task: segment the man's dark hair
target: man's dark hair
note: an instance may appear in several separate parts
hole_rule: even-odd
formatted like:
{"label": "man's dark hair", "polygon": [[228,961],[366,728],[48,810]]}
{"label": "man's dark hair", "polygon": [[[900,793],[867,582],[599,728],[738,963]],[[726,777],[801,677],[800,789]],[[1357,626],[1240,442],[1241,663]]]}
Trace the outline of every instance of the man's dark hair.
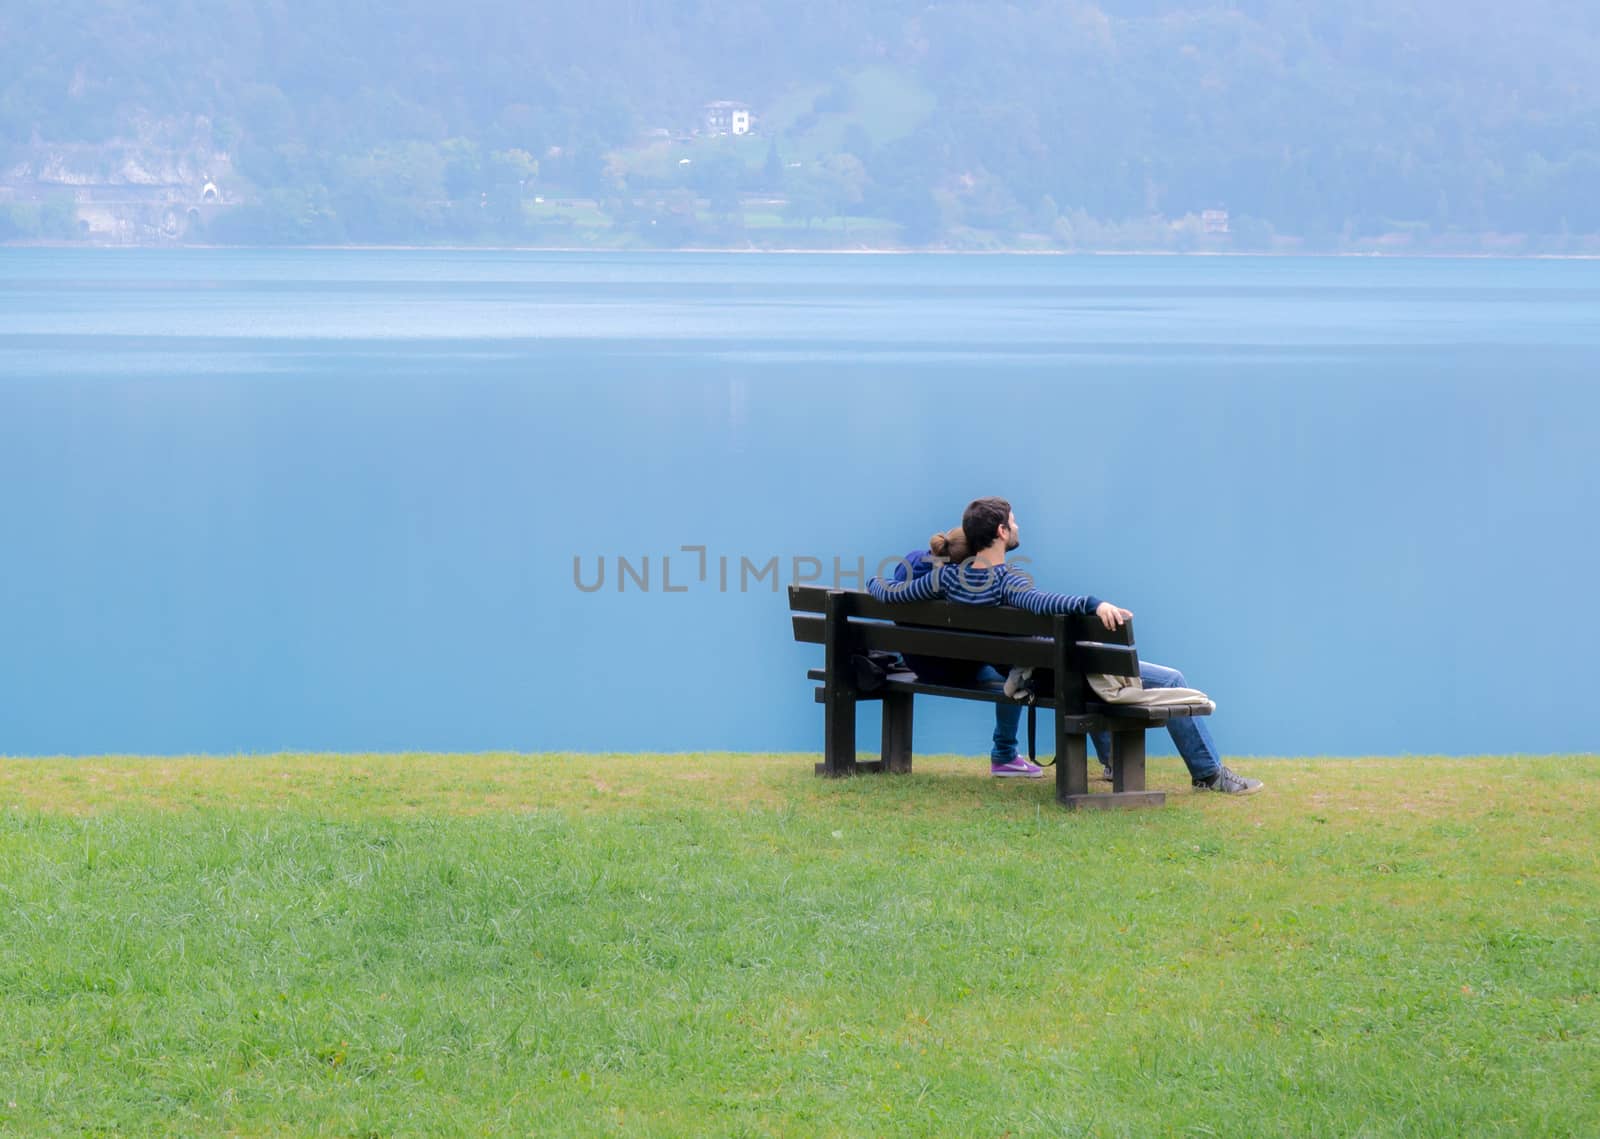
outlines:
{"label": "man's dark hair", "polygon": [[1007,500],[997,497],[986,497],[974,500],[966,507],[962,519],[962,527],[973,554],[977,554],[992,545],[998,535],[998,527],[1008,523],[1013,509]]}

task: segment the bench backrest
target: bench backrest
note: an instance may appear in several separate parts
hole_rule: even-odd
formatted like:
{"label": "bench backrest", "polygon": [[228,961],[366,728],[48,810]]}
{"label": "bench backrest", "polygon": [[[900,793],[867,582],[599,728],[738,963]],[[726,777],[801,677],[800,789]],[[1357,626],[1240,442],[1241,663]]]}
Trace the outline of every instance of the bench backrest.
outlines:
{"label": "bench backrest", "polygon": [[1007,606],[975,606],[946,601],[886,604],[861,591],[833,590],[818,586],[790,585],[789,591],[795,640],[827,647],[826,669],[832,683],[847,684],[849,654],[870,649],[990,664],[1054,669],[1062,677],[1069,704],[1081,689],[1083,673],[1138,676],[1138,659],[1130,620],[1117,630],[1107,630],[1095,616],[1037,614]]}

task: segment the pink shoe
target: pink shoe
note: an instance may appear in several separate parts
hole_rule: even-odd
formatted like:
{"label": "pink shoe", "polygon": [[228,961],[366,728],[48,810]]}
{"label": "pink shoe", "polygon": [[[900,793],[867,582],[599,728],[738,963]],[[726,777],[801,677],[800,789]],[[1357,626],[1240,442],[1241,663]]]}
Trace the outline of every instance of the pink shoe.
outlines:
{"label": "pink shoe", "polygon": [[1023,757],[1019,756],[1005,764],[991,764],[991,775],[997,777],[1042,778],[1044,769]]}

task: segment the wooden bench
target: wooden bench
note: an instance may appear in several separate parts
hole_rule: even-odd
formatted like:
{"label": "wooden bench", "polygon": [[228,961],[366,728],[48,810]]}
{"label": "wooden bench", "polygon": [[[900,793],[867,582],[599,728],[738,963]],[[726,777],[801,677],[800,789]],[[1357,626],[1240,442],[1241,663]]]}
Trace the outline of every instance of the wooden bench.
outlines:
{"label": "wooden bench", "polygon": [[[1035,680],[1044,679],[1027,711],[1030,755],[1037,707],[1055,710],[1056,800],[1068,807],[1160,806],[1166,793],[1146,790],[1144,732],[1165,725],[1171,717],[1196,714],[1194,709],[1108,705],[1098,700],[1085,679],[1094,672],[1126,677],[1139,675],[1131,621],[1111,632],[1094,616],[1040,615],[1007,606],[972,606],[943,601],[904,604],[879,602],[864,592],[794,584],[788,588],[795,640],[824,646],[824,668],[807,671],[808,678],[822,682],[813,695],[824,707],[824,761],[816,765],[816,774],[835,778],[860,772],[903,773],[912,770],[913,699],[920,694],[1002,704],[1012,701],[996,688],[927,683],[909,671],[890,673],[880,688],[869,694],[858,689],[852,657],[871,649],[953,661],[1036,668]],[[856,705],[865,699],[882,701],[882,745],[878,761],[856,759]],[[1113,742],[1111,793],[1088,792],[1088,734],[1109,731]]]}

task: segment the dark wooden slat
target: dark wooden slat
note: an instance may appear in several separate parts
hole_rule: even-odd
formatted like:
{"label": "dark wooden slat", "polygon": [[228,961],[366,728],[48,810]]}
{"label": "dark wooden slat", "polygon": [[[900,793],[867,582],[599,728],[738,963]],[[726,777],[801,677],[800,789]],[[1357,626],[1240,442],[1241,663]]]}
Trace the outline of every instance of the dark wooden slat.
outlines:
{"label": "dark wooden slat", "polygon": [[[1130,714],[1142,714],[1146,712],[1159,712],[1162,716],[1169,715],[1175,716],[1200,715],[1207,714],[1201,709],[1190,710],[1181,706],[1153,709],[1140,709],[1136,706],[1128,706],[1108,705],[1090,702],[1090,709],[1097,712],[1108,712],[1120,707],[1127,707]],[[823,682],[827,679],[825,669],[815,668],[807,671],[806,676],[809,681]],[[908,672],[890,675],[909,678],[914,677],[914,673]],[[1038,699],[1048,702],[1048,694],[1041,693]],[[1132,674],[1115,673],[1112,675],[1130,675]]]}
{"label": "dark wooden slat", "polygon": [[1009,606],[974,606],[945,601],[909,603],[880,602],[866,595],[858,613],[864,618],[937,628],[1020,636],[1049,636],[1049,617]]}
{"label": "dark wooden slat", "polygon": [[[1037,614],[1009,606],[975,606],[943,601],[920,603],[893,603],[879,602],[863,591],[844,590],[855,601],[851,611],[860,617],[933,627],[1022,636],[1051,636],[1053,615]],[[1096,616],[1066,614],[1072,639],[1096,643],[1133,645],[1131,621],[1116,630],[1106,630]],[[789,587],[790,609],[821,614],[829,590],[821,586],[793,585]]]}
{"label": "dark wooden slat", "polygon": [[[907,624],[1014,635],[1047,637],[1051,635],[1052,614],[1037,614],[1009,606],[976,606],[944,601],[920,603],[892,603],[880,602],[867,596],[856,611],[863,618],[889,620]],[[1098,618],[1091,615],[1065,614],[1069,635],[1073,640],[1096,643],[1129,645],[1133,643],[1131,620],[1116,630],[1106,630]]]}
{"label": "dark wooden slat", "polygon": [[1147,708],[1138,706],[1122,705],[1109,705],[1090,701],[1085,704],[1085,714],[1102,717],[1108,720],[1117,720],[1128,723],[1135,723],[1158,727],[1163,726],[1168,718],[1168,709],[1156,707]]}
{"label": "dark wooden slat", "polygon": [[[1119,720],[1097,715],[1070,715],[1057,717],[1065,723],[1065,729],[1070,732],[1083,734],[1099,732],[1109,732],[1114,733],[1121,730],[1137,730],[1142,731],[1166,727],[1165,723],[1148,723],[1137,721]],[[1049,707],[1049,704],[1041,703],[1040,707]]]}
{"label": "dark wooden slat", "polygon": [[[893,674],[886,684],[887,690],[900,691],[921,695],[940,696],[999,704],[1014,702],[998,688],[992,689],[930,683],[917,680],[912,673]],[[1039,708],[1054,708],[1053,700],[1046,696],[1040,696],[1035,703]]]}
{"label": "dark wooden slat", "polygon": [[[855,701],[860,702],[876,702],[884,699],[888,694],[884,689],[871,693],[855,693]],[[814,690],[814,699],[816,703],[825,705],[827,701],[827,687],[819,687]],[[1101,730],[1097,726],[1094,730]]]}
{"label": "dark wooden slat", "polygon": [[[884,699],[892,693],[937,696],[997,704],[1012,703],[999,688],[992,689],[930,684],[913,679],[913,673],[894,674],[905,679],[886,679],[884,687],[873,693],[857,693],[857,701],[868,701]],[[1079,730],[1090,731],[1109,730],[1108,721],[1098,717],[1078,717],[1074,722]],[[814,691],[815,703],[825,703],[826,687],[816,687]],[[1044,709],[1054,708],[1050,698],[1042,697],[1035,701],[1037,707]]]}
{"label": "dark wooden slat", "polygon": [[[1042,667],[1050,663],[1049,642],[946,630],[939,630],[852,621],[849,625],[855,646],[990,663]],[[1103,672],[1119,676],[1137,675],[1137,656],[1134,649],[1115,646],[1093,646],[1073,645],[1073,660],[1081,671]],[[792,616],[793,635],[798,643],[822,644],[825,639],[824,618],[798,614]],[[959,639],[982,637],[987,645],[975,645],[972,641]]]}
{"label": "dark wooden slat", "polygon": [[851,631],[856,644],[863,648],[886,650],[958,660],[1019,666],[1047,667],[1052,661],[1050,642],[1024,638],[1010,638],[986,634],[927,629],[853,621]]}
{"label": "dark wooden slat", "polygon": [[1131,647],[1091,644],[1077,642],[1069,649],[1068,658],[1075,671],[1086,673],[1101,673],[1121,677],[1135,677],[1139,675],[1139,664],[1136,650]]}
{"label": "dark wooden slat", "polygon": [[1091,702],[1085,704],[1085,713],[1114,722],[1123,722],[1158,727],[1163,726],[1171,719],[1209,715],[1203,708],[1180,706],[1165,707],[1161,706],[1143,707],[1135,705],[1116,705]]}
{"label": "dark wooden slat", "polygon": [[[1162,716],[1166,709],[1146,709],[1090,704],[1086,714],[1061,717],[1068,731],[1079,733],[1133,729],[1158,729],[1166,726],[1167,721]],[[1001,690],[926,683],[916,679],[912,673],[895,673],[888,678],[883,689],[873,693],[857,693],[857,701],[871,701],[883,699],[891,692],[944,697],[997,704],[1010,702]],[[1041,693],[1031,707],[1044,710],[1054,710],[1054,698]],[[821,704],[826,702],[826,688],[817,686],[814,690],[814,702]],[[818,681],[823,679],[822,670],[809,670],[808,679]],[[1188,714],[1184,708],[1172,710]]]}
{"label": "dark wooden slat", "polygon": [[[889,683],[891,689],[914,692],[921,695],[940,696],[999,704],[1015,703],[998,688],[990,689],[933,684],[920,681],[904,681],[896,680]],[[1035,706],[1042,709],[1054,709],[1054,700],[1044,694],[1035,699]]]}
{"label": "dark wooden slat", "polygon": [[1081,644],[1093,644],[1131,646],[1135,644],[1132,619],[1126,621],[1117,629],[1107,630],[1096,616],[1069,615],[1068,620],[1071,624],[1068,632]]}
{"label": "dark wooden slat", "polygon": [[827,590],[819,587],[796,585],[789,585],[788,591],[791,610],[815,613],[823,613]]}
{"label": "dark wooden slat", "polygon": [[[1039,667],[1046,667],[1053,663],[1048,642],[997,637],[980,634],[916,628],[853,621],[848,624],[858,646],[989,663]],[[1069,658],[1077,671],[1124,676],[1137,676],[1138,663],[1136,650],[1130,647],[1077,643],[1069,649]],[[822,644],[825,639],[825,620],[818,616],[796,614],[791,617],[795,640],[800,643]],[[946,639],[982,637],[985,644]],[[971,655],[960,646],[980,654]]]}

